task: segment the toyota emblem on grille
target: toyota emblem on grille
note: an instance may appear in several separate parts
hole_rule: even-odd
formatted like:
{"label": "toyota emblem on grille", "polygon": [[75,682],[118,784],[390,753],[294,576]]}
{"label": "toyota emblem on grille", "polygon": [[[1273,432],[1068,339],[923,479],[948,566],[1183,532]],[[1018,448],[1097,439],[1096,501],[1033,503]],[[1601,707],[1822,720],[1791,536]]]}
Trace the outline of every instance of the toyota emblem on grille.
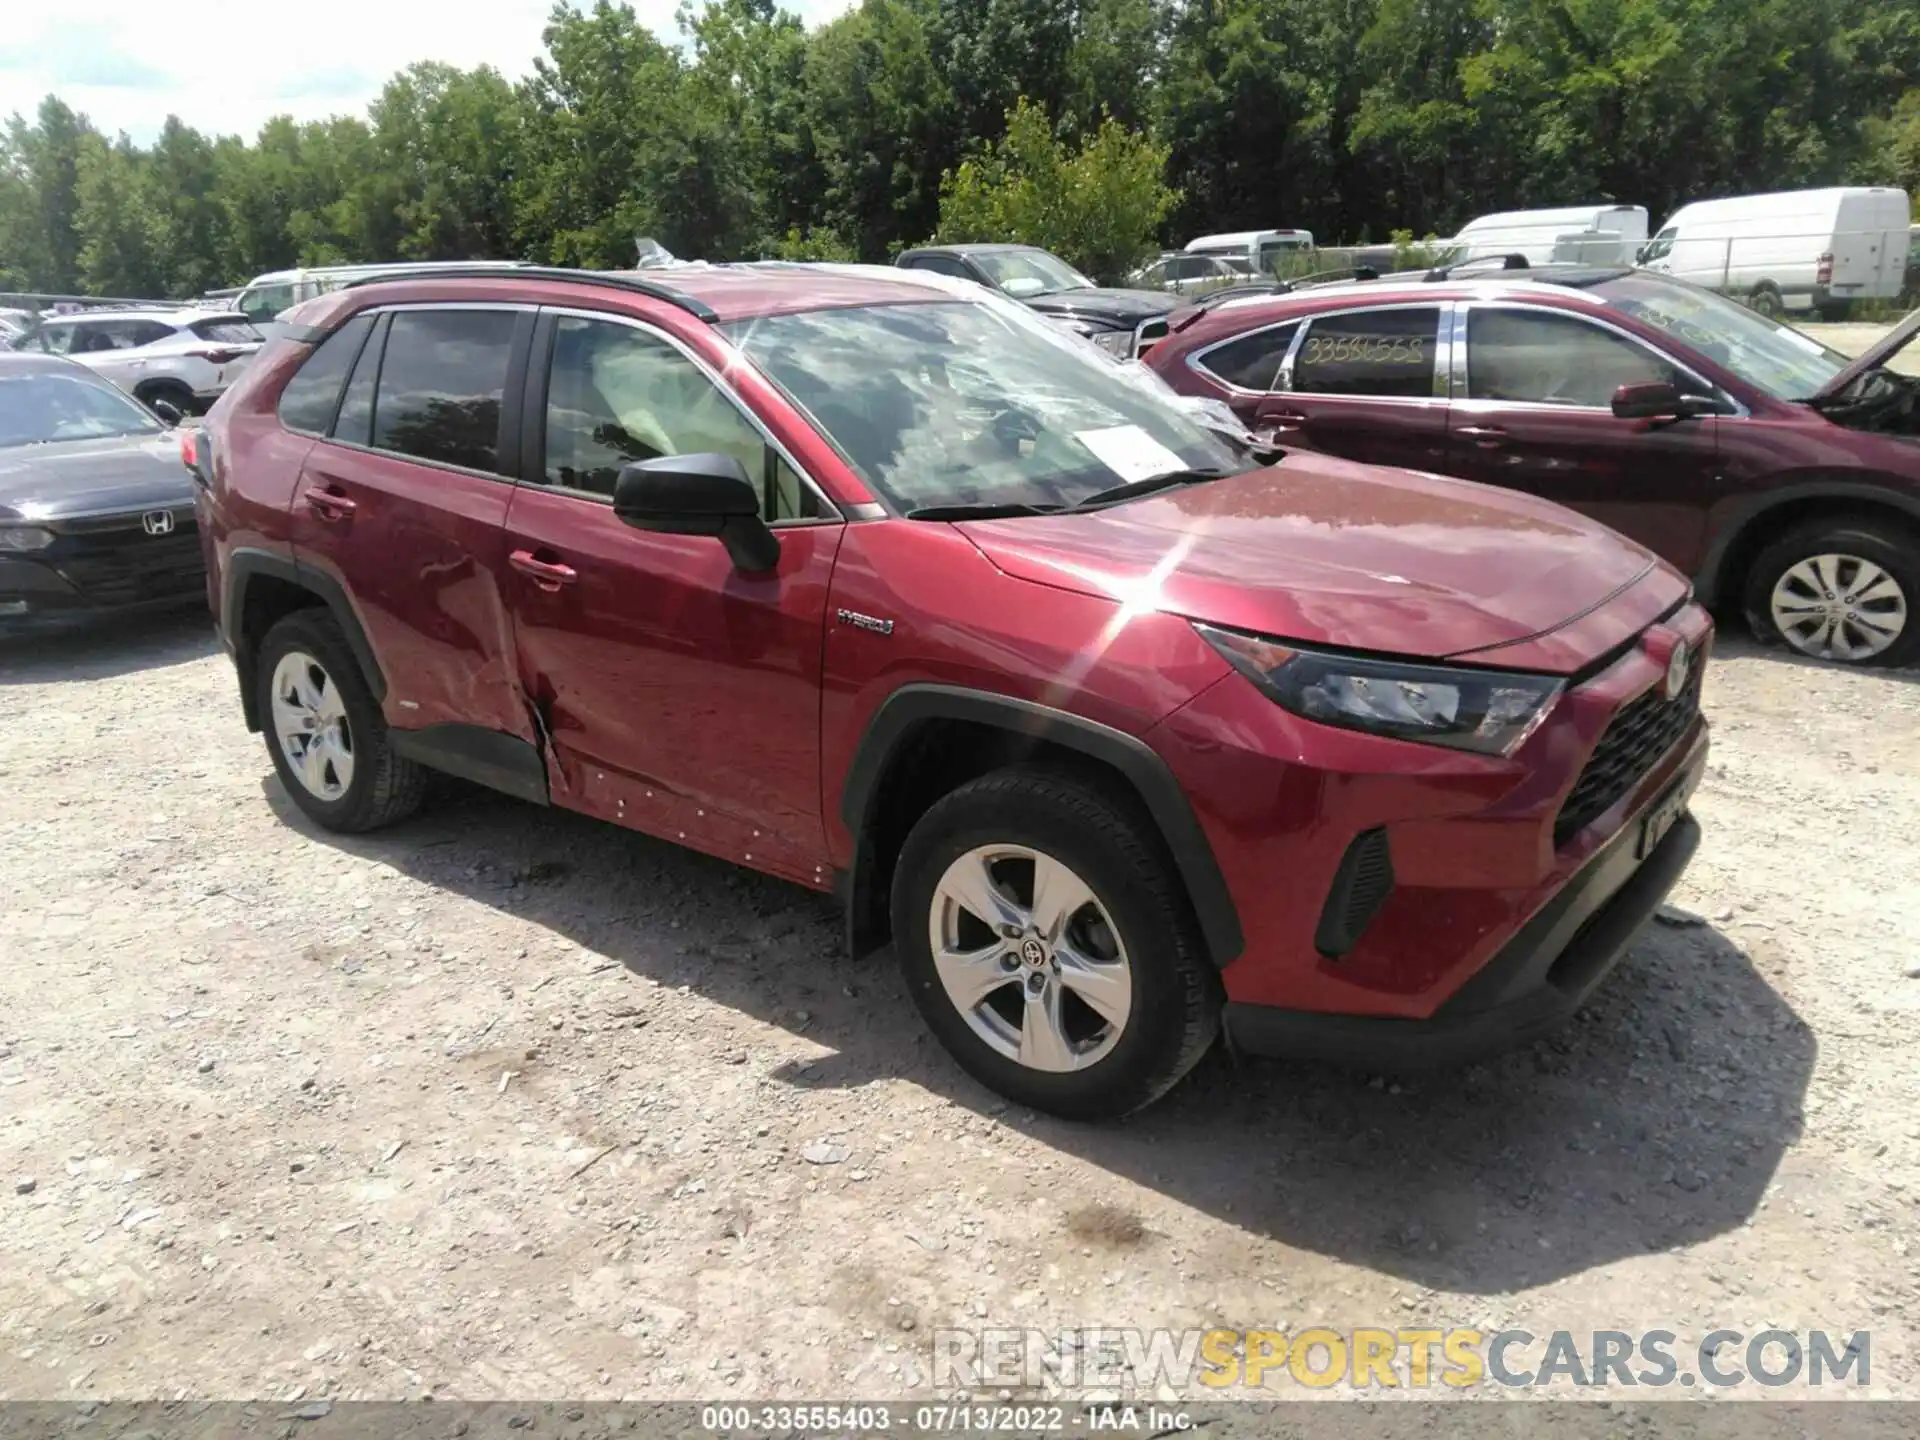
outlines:
{"label": "toyota emblem on grille", "polygon": [[149,536],[163,536],[172,532],[175,527],[174,517],[170,511],[160,510],[145,513],[142,517],[142,527]]}
{"label": "toyota emblem on grille", "polygon": [[1691,655],[1685,643],[1680,641],[1675,647],[1669,659],[1664,682],[1664,696],[1670,700],[1679,696],[1687,684],[1691,668]]}

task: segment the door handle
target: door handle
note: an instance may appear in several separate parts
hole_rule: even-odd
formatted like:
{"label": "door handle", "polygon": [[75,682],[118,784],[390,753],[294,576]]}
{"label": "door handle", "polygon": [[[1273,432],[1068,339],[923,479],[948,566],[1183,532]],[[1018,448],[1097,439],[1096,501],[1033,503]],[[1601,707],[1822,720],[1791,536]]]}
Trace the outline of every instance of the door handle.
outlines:
{"label": "door handle", "polygon": [[304,501],[317,517],[324,521],[333,522],[343,521],[351,518],[357,508],[356,502],[344,494],[332,489],[309,489],[302,493]]}
{"label": "door handle", "polygon": [[543,561],[536,557],[533,552],[524,549],[511,552],[509,562],[517,570],[533,579],[539,589],[556,594],[562,587],[577,582],[578,574],[574,568],[563,563]]}
{"label": "door handle", "polygon": [[1263,409],[1256,414],[1256,426],[1268,429],[1275,432],[1281,432],[1299,429],[1308,419],[1307,414],[1289,409]]}
{"label": "door handle", "polygon": [[1459,436],[1472,440],[1482,448],[1498,448],[1506,442],[1508,435],[1504,429],[1492,426],[1469,426],[1458,427],[1455,432]]}

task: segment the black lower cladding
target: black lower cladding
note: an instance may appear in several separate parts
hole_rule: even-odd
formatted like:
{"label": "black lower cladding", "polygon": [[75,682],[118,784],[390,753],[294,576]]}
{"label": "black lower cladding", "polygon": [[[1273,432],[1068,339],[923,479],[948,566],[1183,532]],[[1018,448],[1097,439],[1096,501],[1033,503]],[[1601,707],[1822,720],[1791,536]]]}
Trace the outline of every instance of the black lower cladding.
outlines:
{"label": "black lower cladding", "polygon": [[[1406,1070],[1461,1063],[1538,1037],[1569,1020],[1613,969],[1677,881],[1698,848],[1701,830],[1690,814],[1683,814],[1644,860],[1637,855],[1640,819],[1630,821],[1448,1001],[1426,1019],[1344,1015],[1235,1003],[1225,1006],[1224,1022],[1233,1046],[1247,1053],[1355,1064],[1385,1070]],[[1689,794],[1705,765],[1704,736],[1672,784]]]}
{"label": "black lower cladding", "polygon": [[[83,614],[205,599],[204,559],[191,506],[80,521],[56,522],[54,542],[41,550],[10,557],[0,584],[27,602],[27,614]],[[158,535],[150,532],[146,515],[164,515],[171,528]],[[28,565],[42,572],[29,583],[25,577]],[[8,577],[22,577],[17,585]]]}

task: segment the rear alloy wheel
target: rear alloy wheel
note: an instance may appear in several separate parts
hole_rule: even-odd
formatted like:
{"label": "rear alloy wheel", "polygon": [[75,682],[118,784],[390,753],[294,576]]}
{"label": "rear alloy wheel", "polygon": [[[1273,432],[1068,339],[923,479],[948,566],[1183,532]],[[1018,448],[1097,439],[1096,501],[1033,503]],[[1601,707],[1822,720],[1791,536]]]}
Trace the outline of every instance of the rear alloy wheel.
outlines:
{"label": "rear alloy wheel", "polygon": [[1759,555],[1749,577],[1747,608],[1756,632],[1762,639],[1779,641],[1806,656],[1858,665],[1900,665],[1920,654],[1920,629],[1913,612],[1920,599],[1920,557],[1911,538],[1868,521],[1819,524],[1794,532]]}
{"label": "rear alloy wheel", "polygon": [[969,1074],[1019,1103],[1075,1119],[1107,1118],[1135,1110],[1163,1094],[1194,1065],[1218,1033],[1219,979],[1207,958],[1188,902],[1150,820],[1126,794],[1072,772],[1034,765],[995,771],[958,788],[928,809],[902,845],[892,892],[893,934],[909,989],[929,1026]]}
{"label": "rear alloy wheel", "polygon": [[416,810],[424,793],[425,769],[393,752],[385,720],[336,621],[323,609],[307,609],[282,618],[263,638],[256,660],[256,712],[265,728],[268,748],[283,788],[303,812],[330,831],[361,832],[389,824]]}

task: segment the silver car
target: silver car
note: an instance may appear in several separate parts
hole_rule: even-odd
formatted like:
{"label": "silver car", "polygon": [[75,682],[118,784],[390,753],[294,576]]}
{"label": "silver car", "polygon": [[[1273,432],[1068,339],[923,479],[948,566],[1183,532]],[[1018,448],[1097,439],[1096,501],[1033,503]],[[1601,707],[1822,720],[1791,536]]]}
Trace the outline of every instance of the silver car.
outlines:
{"label": "silver car", "polygon": [[157,310],[93,310],[47,317],[14,344],[15,350],[63,355],[81,363],[156,410],[163,406],[182,415],[203,413],[241,373],[265,341],[244,314],[197,309]]}

